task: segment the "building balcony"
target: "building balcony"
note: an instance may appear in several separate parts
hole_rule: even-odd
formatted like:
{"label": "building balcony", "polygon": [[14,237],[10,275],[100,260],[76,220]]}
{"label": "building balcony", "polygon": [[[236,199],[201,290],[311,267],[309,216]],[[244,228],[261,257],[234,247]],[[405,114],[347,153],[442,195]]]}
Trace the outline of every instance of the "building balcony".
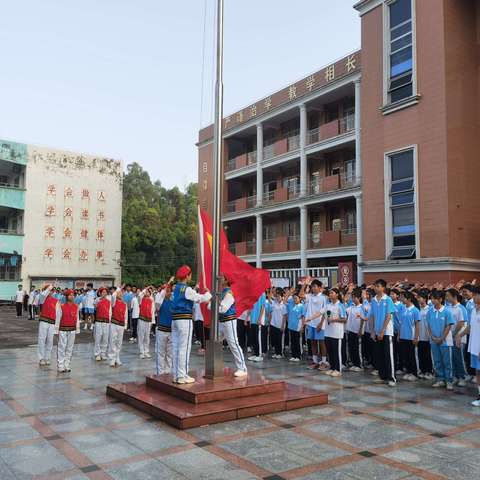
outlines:
{"label": "building balcony", "polygon": [[230,251],[234,254],[238,256],[254,255],[256,251],[256,244],[255,240],[250,240],[252,241],[247,241],[232,243],[229,246]]}
{"label": "building balcony", "polygon": [[268,160],[278,156],[280,156],[292,151],[298,150],[300,147],[300,137],[299,132],[300,131],[296,130],[288,133],[283,137],[274,141],[268,145],[265,146],[263,152],[263,159]]}
{"label": "building balcony", "polygon": [[355,229],[351,229],[349,230],[337,230],[318,232],[310,237],[308,243],[308,247],[310,250],[315,249],[319,249],[343,247],[351,247],[356,246],[356,242],[357,238]]}
{"label": "building balcony", "polygon": [[0,254],[17,255],[22,255],[23,251],[23,234],[16,232],[7,232],[0,229]]}
{"label": "building balcony", "polygon": [[0,186],[0,207],[13,208],[19,210],[24,210],[25,206],[25,191],[24,189],[14,185],[1,183]]}
{"label": "building balcony", "polygon": [[324,124],[314,129],[308,131],[307,136],[307,144],[310,145],[329,139],[336,137],[336,136],[351,132],[355,129],[355,124],[354,115],[348,115],[348,116],[338,119],[332,121]]}
{"label": "building balcony", "polygon": [[226,213],[232,213],[244,211],[255,207],[256,203],[256,195],[247,197],[243,197],[232,201],[227,202],[225,210]]}
{"label": "building balcony", "polygon": [[300,193],[299,189],[295,190],[291,190],[285,187],[282,187],[268,192],[264,192],[263,197],[263,205],[271,205],[285,202],[291,200],[296,199],[300,197]]}
{"label": "building balcony", "polygon": [[338,174],[328,176],[319,178],[312,180],[308,183],[307,194],[311,196],[316,195],[323,193],[352,188],[358,185],[357,177],[352,175]]}
{"label": "building balcony", "polygon": [[231,171],[243,168],[244,167],[256,164],[257,160],[257,153],[255,150],[250,152],[244,153],[228,160],[226,166],[226,172]]}
{"label": "building balcony", "polygon": [[262,253],[268,254],[269,253],[278,253],[296,251],[300,250],[300,236],[279,236],[277,237],[268,239],[264,239],[262,245]]}

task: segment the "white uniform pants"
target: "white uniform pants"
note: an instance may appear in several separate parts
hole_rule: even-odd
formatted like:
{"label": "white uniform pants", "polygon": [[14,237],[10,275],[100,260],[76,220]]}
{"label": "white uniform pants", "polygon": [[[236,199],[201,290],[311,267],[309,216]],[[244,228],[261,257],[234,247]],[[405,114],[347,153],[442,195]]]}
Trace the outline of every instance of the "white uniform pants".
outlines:
{"label": "white uniform pants", "polygon": [[149,353],[151,324],[151,322],[147,322],[139,318],[137,326],[137,339],[140,355],[150,354]]}
{"label": "white uniform pants", "polygon": [[75,331],[60,331],[58,335],[57,355],[58,363],[58,369],[61,370],[70,368],[70,364],[72,356],[75,339]]}
{"label": "white uniform pants", "polygon": [[219,330],[220,334],[224,337],[227,342],[231,352],[234,358],[234,362],[237,370],[247,371],[243,353],[238,341],[237,330],[237,320],[230,320],[228,321],[219,323]]}
{"label": "white uniform pants", "polygon": [[109,338],[108,349],[108,360],[112,363],[120,363],[120,353],[122,345],[123,339],[124,327],[116,324],[111,323],[110,326]]}
{"label": "white uniform pants", "polygon": [[193,321],[189,319],[183,320],[172,320],[172,331],[171,335],[173,360],[172,376],[174,380],[186,377],[188,375],[190,355],[192,341]]}
{"label": "white uniform pants", "polygon": [[53,345],[53,338],[55,330],[55,325],[42,321],[39,322],[38,341],[38,360],[44,360],[50,362]]}
{"label": "white uniform pants", "polygon": [[107,359],[107,352],[109,332],[109,328],[110,324],[105,322],[95,322],[94,329],[94,340],[95,338],[94,355],[95,357],[100,356],[103,360]]}
{"label": "white uniform pants", "polygon": [[172,364],[172,346],[171,333],[162,331],[157,329],[156,332],[156,341],[155,345],[156,363],[156,367],[157,375],[165,374],[169,374],[171,372]]}

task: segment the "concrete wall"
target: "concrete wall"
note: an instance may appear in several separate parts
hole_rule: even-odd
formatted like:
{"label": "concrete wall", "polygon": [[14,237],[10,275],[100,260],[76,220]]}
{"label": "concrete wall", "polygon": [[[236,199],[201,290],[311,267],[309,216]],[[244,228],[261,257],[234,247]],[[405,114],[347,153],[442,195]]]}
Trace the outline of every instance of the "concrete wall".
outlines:
{"label": "concrete wall", "polygon": [[[54,279],[63,277],[88,279],[103,278],[113,278],[118,285],[120,281],[120,268],[119,264],[121,240],[122,200],[122,164],[114,160],[37,147],[29,145],[26,178],[26,195],[24,235],[24,251],[22,273],[23,284],[28,288],[31,277],[50,278]],[[89,258],[81,260],[82,252],[87,252]],[[82,230],[88,231],[88,238],[82,238]],[[103,259],[96,256],[98,252],[103,252]],[[89,198],[81,193],[88,189]],[[88,219],[82,216],[88,212]],[[71,258],[64,258],[67,252]],[[71,237],[65,234],[71,232]],[[48,211],[53,207],[55,211]]]}

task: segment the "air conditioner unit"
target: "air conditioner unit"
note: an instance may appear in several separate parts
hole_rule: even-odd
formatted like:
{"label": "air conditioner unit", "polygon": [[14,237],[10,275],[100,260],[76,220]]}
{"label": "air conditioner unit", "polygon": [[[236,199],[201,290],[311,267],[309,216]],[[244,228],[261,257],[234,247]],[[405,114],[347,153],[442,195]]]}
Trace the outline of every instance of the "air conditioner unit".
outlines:
{"label": "air conditioner unit", "polygon": [[340,231],[342,228],[342,220],[340,219],[336,219],[332,220],[332,230],[335,231]]}

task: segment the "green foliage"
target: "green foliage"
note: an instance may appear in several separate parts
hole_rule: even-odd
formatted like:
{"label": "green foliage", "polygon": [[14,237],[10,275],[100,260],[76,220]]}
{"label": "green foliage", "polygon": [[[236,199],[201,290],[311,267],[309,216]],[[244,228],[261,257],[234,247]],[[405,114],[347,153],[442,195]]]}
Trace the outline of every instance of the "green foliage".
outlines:
{"label": "green foliage", "polygon": [[122,248],[122,282],[140,285],[151,284],[157,285],[165,281],[175,273],[177,267],[183,264],[188,264],[195,270],[197,243],[196,237],[197,223],[197,184],[189,184],[184,193],[176,187],[169,189],[164,188],[159,181],[152,183],[148,174],[137,162],[128,165],[123,182]]}

